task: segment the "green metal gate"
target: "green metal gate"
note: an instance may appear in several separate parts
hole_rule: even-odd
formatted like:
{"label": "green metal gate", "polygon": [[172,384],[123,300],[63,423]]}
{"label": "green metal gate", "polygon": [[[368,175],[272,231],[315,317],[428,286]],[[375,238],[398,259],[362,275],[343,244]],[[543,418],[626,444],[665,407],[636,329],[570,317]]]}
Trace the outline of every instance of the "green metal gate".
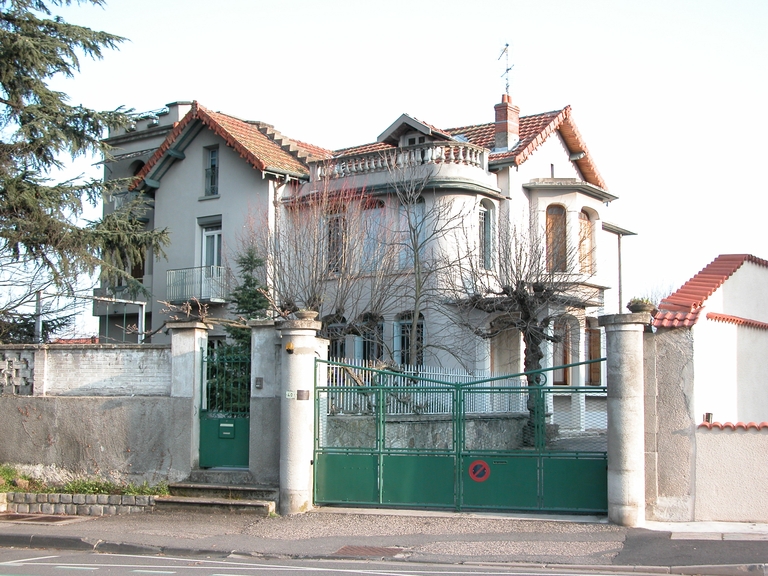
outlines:
{"label": "green metal gate", "polygon": [[204,352],[203,379],[200,418],[200,437],[199,464],[200,468],[223,467],[248,467],[249,446],[250,392],[250,354],[235,346],[224,346]]}
{"label": "green metal gate", "polygon": [[[478,380],[467,374],[425,376],[422,372],[381,370],[316,360],[315,503],[330,504],[467,509],[498,509],[592,513],[607,513],[607,459],[605,401],[605,387],[546,387],[546,373],[556,368],[529,373]],[[575,368],[587,362],[557,368]],[[539,385],[527,386],[535,378]]]}

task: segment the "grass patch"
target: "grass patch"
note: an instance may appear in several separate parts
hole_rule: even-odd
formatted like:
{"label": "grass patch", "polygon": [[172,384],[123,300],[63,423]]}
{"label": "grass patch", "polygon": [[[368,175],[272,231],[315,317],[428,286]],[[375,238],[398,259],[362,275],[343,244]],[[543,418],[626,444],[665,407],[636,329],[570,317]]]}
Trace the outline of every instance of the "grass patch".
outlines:
{"label": "grass patch", "polygon": [[164,482],[156,485],[150,485],[146,482],[140,484],[124,483],[116,483],[99,479],[89,478],[81,478],[70,481],[63,485],[50,485],[20,473],[12,467],[7,465],[0,465],[0,491],[9,492],[61,493],[82,494],[134,495],[138,496],[149,495],[169,495],[168,485]]}

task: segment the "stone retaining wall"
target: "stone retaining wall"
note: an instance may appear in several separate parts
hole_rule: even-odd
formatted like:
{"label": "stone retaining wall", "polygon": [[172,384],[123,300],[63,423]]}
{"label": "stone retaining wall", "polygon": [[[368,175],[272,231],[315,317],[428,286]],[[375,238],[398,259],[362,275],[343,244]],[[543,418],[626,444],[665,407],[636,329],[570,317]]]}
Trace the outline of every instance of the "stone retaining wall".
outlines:
{"label": "stone retaining wall", "polygon": [[155,496],[145,496],[93,494],[28,493],[18,492],[0,493],[0,512],[7,512],[21,514],[57,514],[91,516],[97,516],[152,512],[155,506]]}

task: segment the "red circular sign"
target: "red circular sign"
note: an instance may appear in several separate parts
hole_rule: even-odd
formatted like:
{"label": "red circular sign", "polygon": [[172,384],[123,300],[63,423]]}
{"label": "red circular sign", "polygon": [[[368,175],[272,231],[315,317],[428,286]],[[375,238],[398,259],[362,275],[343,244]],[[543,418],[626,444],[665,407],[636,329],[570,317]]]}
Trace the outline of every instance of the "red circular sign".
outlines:
{"label": "red circular sign", "polygon": [[477,482],[483,482],[489,478],[490,474],[490,468],[486,461],[480,460],[476,460],[470,464],[469,469],[469,474],[471,479]]}

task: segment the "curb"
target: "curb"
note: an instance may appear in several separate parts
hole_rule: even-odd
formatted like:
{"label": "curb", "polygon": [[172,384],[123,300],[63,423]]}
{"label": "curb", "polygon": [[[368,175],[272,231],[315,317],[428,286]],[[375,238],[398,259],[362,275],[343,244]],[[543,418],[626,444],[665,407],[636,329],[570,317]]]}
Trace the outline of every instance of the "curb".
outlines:
{"label": "curb", "polygon": [[[35,535],[14,535],[0,534],[0,547],[31,548],[46,548],[119,554],[158,555],[190,557],[206,556],[211,557],[226,557],[235,554],[251,557],[267,558],[273,556],[246,552],[206,549],[163,547],[98,540],[94,543],[75,537]],[[684,576],[693,576],[703,574],[714,576],[742,576],[746,574],[757,576],[768,576],[768,563],[755,564],[703,565],[679,566],[608,565],[588,565],[566,564],[469,561],[458,560],[447,564],[458,564],[470,566],[502,566],[525,569],[534,569],[557,570],[561,572],[601,572],[617,574],[670,574]],[[350,559],[331,555],[282,554],[277,556],[285,558],[303,559],[343,560]],[[390,562],[417,563],[425,561],[410,557],[411,558],[389,558]]]}

